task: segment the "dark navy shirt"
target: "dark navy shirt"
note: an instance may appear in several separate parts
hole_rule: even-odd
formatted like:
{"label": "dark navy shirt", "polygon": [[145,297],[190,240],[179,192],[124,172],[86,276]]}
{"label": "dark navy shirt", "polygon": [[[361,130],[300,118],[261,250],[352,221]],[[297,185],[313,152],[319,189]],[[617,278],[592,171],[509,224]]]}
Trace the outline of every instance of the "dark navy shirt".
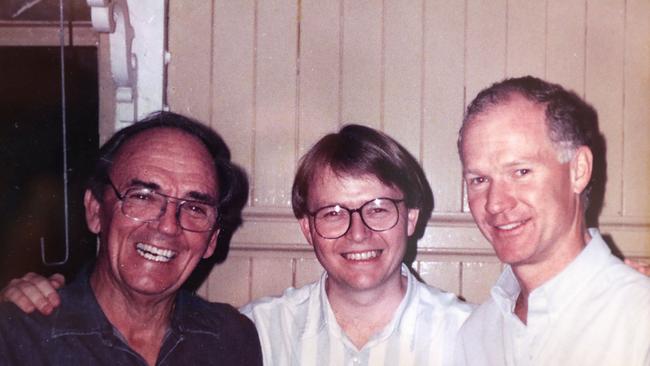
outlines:
{"label": "dark navy shirt", "polygon": [[[25,314],[12,303],[0,303],[0,365],[141,365],[146,365],[145,360],[128,346],[118,331],[110,324],[98,304],[89,284],[87,273],[60,291],[61,305],[49,317],[37,313]],[[177,365],[262,365],[262,360],[259,339],[253,323],[230,305],[208,302],[182,289],[178,294],[170,327],[163,341],[156,365],[166,366]]]}

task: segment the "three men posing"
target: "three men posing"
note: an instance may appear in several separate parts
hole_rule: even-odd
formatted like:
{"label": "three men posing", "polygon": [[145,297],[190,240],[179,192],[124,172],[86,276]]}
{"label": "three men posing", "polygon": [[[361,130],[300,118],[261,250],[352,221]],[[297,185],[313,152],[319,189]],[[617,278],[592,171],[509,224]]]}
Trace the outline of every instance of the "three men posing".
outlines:
{"label": "three men posing", "polygon": [[[266,364],[445,364],[584,364],[621,364],[642,365],[650,363],[650,294],[650,279],[629,269],[612,256],[596,230],[586,230],[584,216],[593,163],[590,142],[597,130],[588,105],[560,87],[529,76],[500,82],[480,93],[468,108],[459,136],[459,148],[472,216],[506,268],[487,303],[476,310],[458,333],[470,309],[449,295],[415,281],[406,268],[401,265],[408,236],[414,234],[418,221],[429,218],[424,209],[417,163],[391,138],[361,126],[349,126],[320,140],[301,162],[293,189],[293,207],[302,230],[326,271],[319,282],[297,289],[289,289],[282,297],[262,299],[241,309],[256,323]],[[40,293],[25,283],[14,286],[15,294],[22,287],[42,302],[52,289]],[[21,293],[13,301],[22,302]]]}

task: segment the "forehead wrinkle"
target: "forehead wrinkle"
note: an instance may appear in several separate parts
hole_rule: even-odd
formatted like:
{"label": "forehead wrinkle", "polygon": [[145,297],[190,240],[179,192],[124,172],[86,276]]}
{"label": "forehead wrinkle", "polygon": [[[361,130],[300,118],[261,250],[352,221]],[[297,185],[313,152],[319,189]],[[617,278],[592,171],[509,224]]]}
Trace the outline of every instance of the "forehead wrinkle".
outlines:
{"label": "forehead wrinkle", "polygon": [[[187,191],[183,192],[182,197],[197,200],[215,201],[220,191],[217,169],[210,153],[200,139],[183,131],[170,128],[155,128],[134,136],[123,144],[116,153],[111,167],[111,171],[131,172],[133,176],[138,177],[143,166],[153,169],[154,174],[151,179],[146,174],[147,180],[138,179],[153,189],[162,189],[162,185],[154,183],[152,179],[159,183],[157,178],[167,178],[165,174],[169,173],[173,176],[184,176],[179,180],[180,184],[177,188],[185,187]],[[157,184],[155,188],[148,184]],[[202,183],[195,186],[195,182]],[[211,185],[214,184],[214,193]],[[159,172],[163,176],[158,176]]]}
{"label": "forehead wrinkle", "polygon": [[142,187],[147,188],[153,190],[159,190],[160,186],[156,183],[152,182],[147,182],[136,178],[132,178],[134,179],[131,179],[127,186],[128,187]]}
{"label": "forehead wrinkle", "polygon": [[[181,197],[174,197],[172,198],[185,199],[189,199],[197,201],[212,202],[216,201],[216,198],[207,193],[193,190],[186,193]],[[150,189],[156,191],[160,191],[161,187],[160,185],[154,182],[148,182],[135,178],[131,179],[127,187],[142,187]]]}

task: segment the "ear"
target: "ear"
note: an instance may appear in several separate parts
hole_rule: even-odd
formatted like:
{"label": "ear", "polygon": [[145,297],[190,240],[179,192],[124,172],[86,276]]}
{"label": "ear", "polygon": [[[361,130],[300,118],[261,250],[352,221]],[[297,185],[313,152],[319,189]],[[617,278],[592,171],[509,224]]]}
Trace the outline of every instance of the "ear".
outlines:
{"label": "ear", "polygon": [[417,224],[420,210],[415,208],[409,208],[407,214],[407,236],[412,236],[415,231]]}
{"label": "ear", "polygon": [[575,193],[580,194],[587,186],[592,176],[593,160],[593,156],[591,150],[586,146],[580,146],[577,150],[571,162],[571,182]]}
{"label": "ear", "polygon": [[87,189],[84,194],[84,199],[85,215],[88,228],[92,233],[97,234],[101,231],[101,217],[100,213],[101,209],[101,204],[96,198],[93,194],[90,189]]}
{"label": "ear", "polygon": [[301,230],[306,239],[309,243],[309,244],[313,246],[313,240],[310,220],[308,215],[305,216],[299,219],[299,222]]}
{"label": "ear", "polygon": [[221,229],[217,229],[212,232],[207,248],[202,257],[203,259],[209,258],[213,254],[216,249],[217,245],[217,240]]}

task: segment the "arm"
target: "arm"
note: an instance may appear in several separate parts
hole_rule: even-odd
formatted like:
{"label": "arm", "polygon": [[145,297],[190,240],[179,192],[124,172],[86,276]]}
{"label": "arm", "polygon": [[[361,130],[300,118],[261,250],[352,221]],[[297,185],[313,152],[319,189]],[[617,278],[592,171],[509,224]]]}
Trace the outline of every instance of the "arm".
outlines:
{"label": "arm", "polygon": [[648,264],[641,262],[628,259],[625,259],[625,263],[639,272],[646,275],[646,276],[650,276],[650,264]]}
{"label": "arm", "polygon": [[30,313],[37,309],[44,315],[49,315],[61,302],[56,290],[63,286],[65,282],[64,276],[60,274],[55,274],[48,278],[31,272],[25,275],[21,278],[11,280],[9,284],[0,292],[0,300],[14,302],[23,312]]}

